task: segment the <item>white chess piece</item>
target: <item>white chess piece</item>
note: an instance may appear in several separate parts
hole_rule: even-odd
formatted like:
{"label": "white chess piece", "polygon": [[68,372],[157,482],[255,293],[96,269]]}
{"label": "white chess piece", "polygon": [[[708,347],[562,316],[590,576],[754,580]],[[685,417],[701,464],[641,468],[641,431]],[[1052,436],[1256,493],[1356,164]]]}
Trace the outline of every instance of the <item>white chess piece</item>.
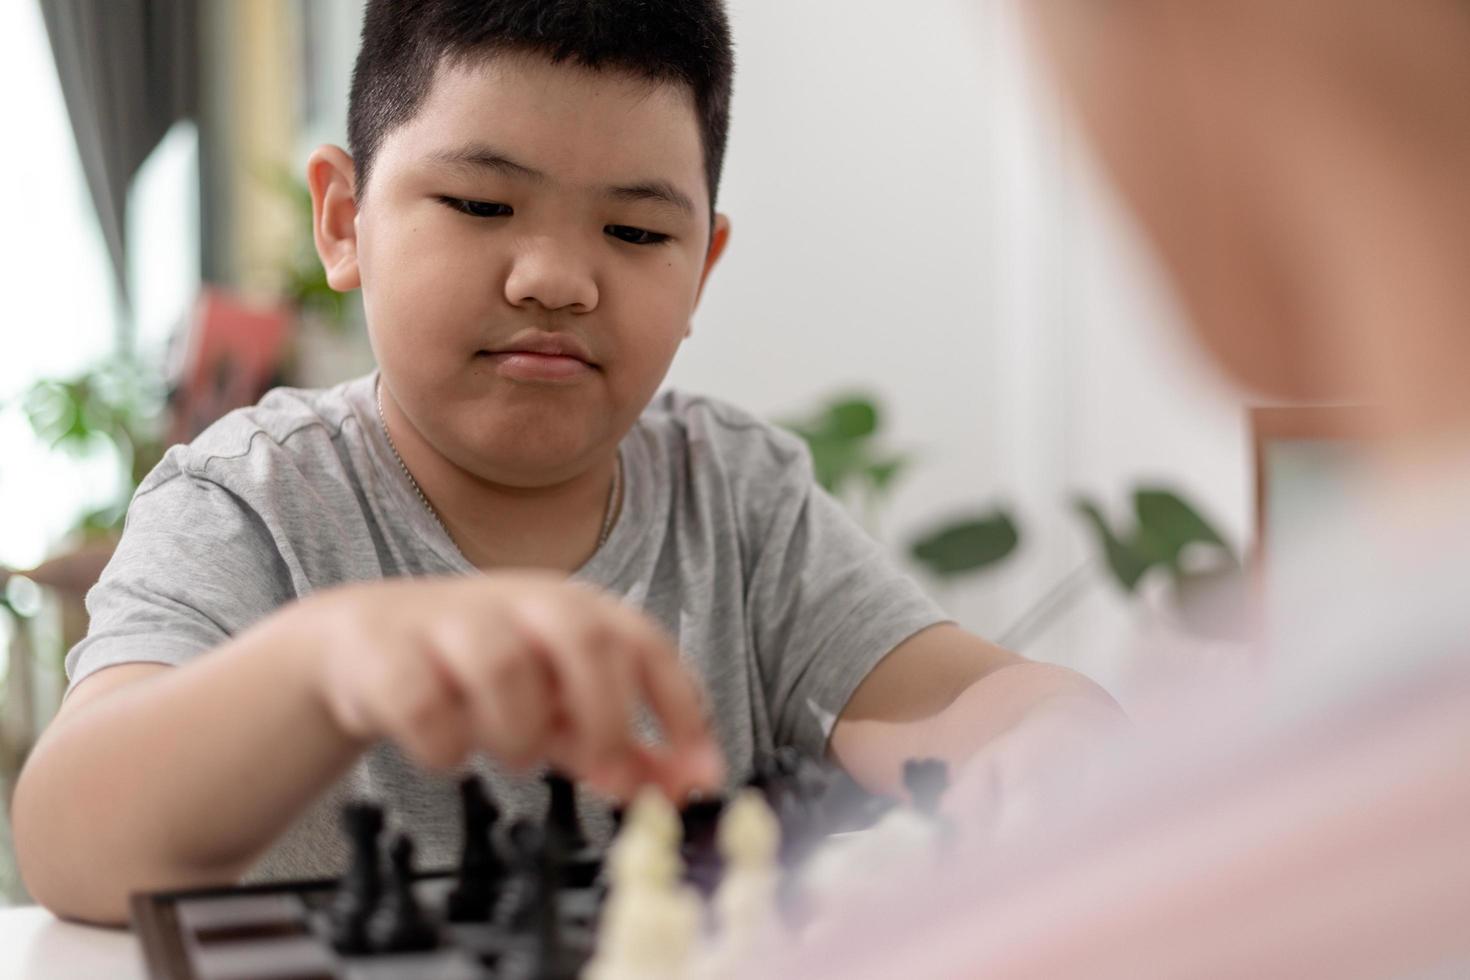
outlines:
{"label": "white chess piece", "polygon": [[714,898],[715,921],[712,940],[701,958],[697,975],[703,980],[720,980],[734,975],[740,963],[758,949],[768,937],[774,924],[779,872],[777,859],[780,842],[779,822],[759,792],[746,789],[731,802],[720,822],[717,833],[717,843],[724,862],[724,873]]}
{"label": "white chess piece", "polygon": [[654,790],[642,791],[628,812],[622,829],[609,854],[610,894],[603,913],[595,955],[582,975],[588,980],[681,980],[687,975],[701,914],[700,901],[692,889],[681,883],[683,867],[677,852],[681,835],[679,817],[668,802]]}

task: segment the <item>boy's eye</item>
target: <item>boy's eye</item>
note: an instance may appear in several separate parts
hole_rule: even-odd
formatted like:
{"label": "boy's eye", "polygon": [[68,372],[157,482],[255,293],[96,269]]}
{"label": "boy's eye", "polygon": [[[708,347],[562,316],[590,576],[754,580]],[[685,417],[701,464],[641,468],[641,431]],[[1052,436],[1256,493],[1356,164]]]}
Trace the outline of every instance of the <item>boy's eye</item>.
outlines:
{"label": "boy's eye", "polygon": [[509,206],[493,202],[474,201],[445,196],[441,196],[440,200],[449,207],[476,218],[486,218],[503,217],[512,215],[513,211]]}
{"label": "boy's eye", "polygon": [[604,228],[605,233],[622,241],[636,245],[653,245],[662,244],[670,239],[669,235],[628,226],[616,225],[609,225]]}

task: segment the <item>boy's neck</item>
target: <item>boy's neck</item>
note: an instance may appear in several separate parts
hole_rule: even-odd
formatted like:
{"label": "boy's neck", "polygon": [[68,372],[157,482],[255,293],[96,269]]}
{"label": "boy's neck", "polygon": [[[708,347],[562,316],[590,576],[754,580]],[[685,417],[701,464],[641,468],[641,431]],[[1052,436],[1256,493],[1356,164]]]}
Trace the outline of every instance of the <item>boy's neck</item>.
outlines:
{"label": "boy's neck", "polygon": [[611,520],[615,521],[621,502],[611,491],[617,462],[614,458],[573,482],[534,493],[508,492],[484,483],[445,494],[445,498],[464,503],[438,515],[449,536],[467,560],[481,570],[512,568],[536,568],[572,573],[586,563],[599,548],[602,530],[612,507]]}
{"label": "boy's neck", "polygon": [[381,420],[393,449],[422,496],[425,505],[469,563],[480,569],[535,568],[571,573],[582,566],[599,549],[604,529],[613,526],[624,495],[616,487],[619,464],[616,451],[573,477],[545,487],[527,488],[498,484],[467,471],[439,453],[416,432],[389,397],[383,397]]}

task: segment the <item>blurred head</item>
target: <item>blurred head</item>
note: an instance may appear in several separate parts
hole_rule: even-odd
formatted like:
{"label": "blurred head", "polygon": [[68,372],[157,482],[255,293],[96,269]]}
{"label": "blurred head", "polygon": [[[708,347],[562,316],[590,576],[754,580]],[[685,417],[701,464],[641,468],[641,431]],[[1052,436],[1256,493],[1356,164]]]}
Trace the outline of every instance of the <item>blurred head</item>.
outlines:
{"label": "blurred head", "polygon": [[729,226],[712,208],[724,145],[731,70],[730,39],[718,0],[495,2],[379,0],[369,4],[350,108],[351,156],[332,146],[318,150],[309,165],[319,251],[334,289],[362,288],[369,333],[382,374],[384,398],[438,454],[475,476],[504,486],[539,487],[571,479],[608,457],[652,397],[685,335],[707,274],[721,253]]}
{"label": "blurred head", "polygon": [[1470,243],[1470,6],[1458,0],[1232,0],[1228,3],[1181,4],[1173,0],[1048,0],[1031,6],[1042,40],[1101,157],[1170,271],[1200,337],[1222,366],[1243,385],[1274,396],[1394,402],[1429,389],[1464,390],[1466,332]]}

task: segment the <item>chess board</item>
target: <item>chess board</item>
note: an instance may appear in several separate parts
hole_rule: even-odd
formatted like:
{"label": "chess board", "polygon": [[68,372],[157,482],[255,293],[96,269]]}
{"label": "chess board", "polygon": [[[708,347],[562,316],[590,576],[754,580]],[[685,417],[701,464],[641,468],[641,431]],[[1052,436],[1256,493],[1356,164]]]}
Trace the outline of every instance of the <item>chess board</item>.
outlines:
{"label": "chess board", "polygon": [[[498,809],[474,776],[460,783],[465,809],[465,851],[457,869],[415,870],[411,837],[399,832],[386,848],[382,809],[366,801],[343,807],[344,829],[356,857],[342,878],[138,894],[131,901],[131,917],[151,977],[161,980],[482,980],[573,980],[598,948],[600,918],[610,887],[618,887],[604,860],[607,853],[586,841],[577,822],[574,785],[556,774],[547,774],[551,801],[542,823],[520,819],[497,835]],[[854,785],[804,759],[776,756],[747,790],[771,822],[770,869],[785,881],[820,842],[851,828],[838,817],[871,820],[892,802],[853,794]],[[726,800],[709,800],[675,811],[666,801],[668,865],[690,893],[710,900],[729,870],[715,830],[729,810]],[[910,790],[921,798],[928,763],[917,763]]]}
{"label": "chess board", "polygon": [[[329,879],[134,895],[131,910],[133,927],[141,942],[149,975],[157,980],[401,980],[478,980],[518,975],[515,961],[519,953],[529,955],[532,936],[508,934],[491,923],[455,923],[446,921],[442,911],[456,873],[448,869],[418,875],[415,890],[439,931],[438,948],[420,952],[353,954],[337,953],[330,939],[329,908],[339,882]],[[599,896],[592,888],[565,888],[558,903],[564,946],[582,960],[591,954]]]}

